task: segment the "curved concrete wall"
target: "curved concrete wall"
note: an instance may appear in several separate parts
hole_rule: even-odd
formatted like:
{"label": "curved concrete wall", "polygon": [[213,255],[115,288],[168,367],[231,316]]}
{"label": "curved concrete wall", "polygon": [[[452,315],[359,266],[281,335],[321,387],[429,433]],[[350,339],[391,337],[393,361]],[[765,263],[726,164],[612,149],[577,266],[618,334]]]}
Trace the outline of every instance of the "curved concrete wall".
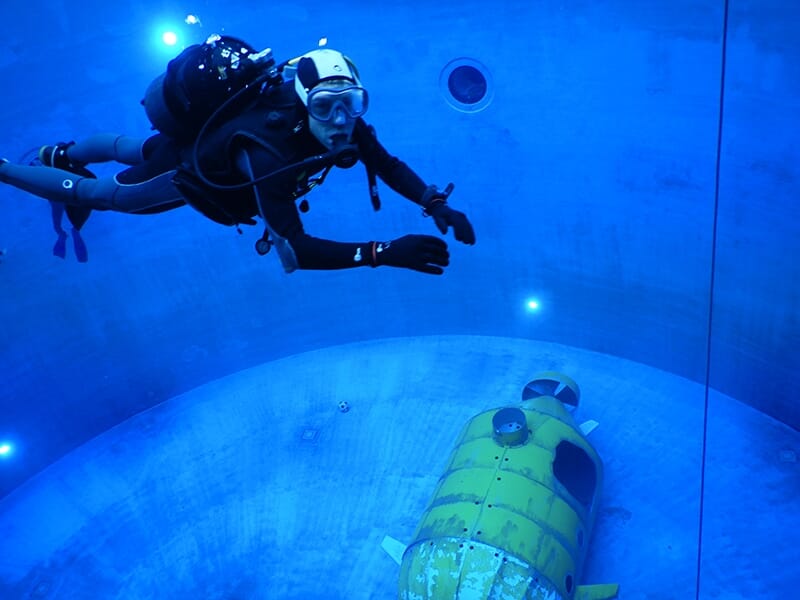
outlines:
{"label": "curved concrete wall", "polygon": [[[518,404],[523,388],[541,368],[571,374],[580,387],[579,423],[591,418],[601,425],[588,438],[606,465],[599,510],[581,583],[619,582],[623,598],[745,598],[755,600],[793,597],[800,579],[795,563],[800,514],[796,509],[798,463],[778,458],[781,451],[798,443],[797,432],[731,399],[716,393],[707,454],[699,433],[704,386],[641,364],[554,343],[484,336],[428,336],[375,340],[332,347],[280,359],[213,381],[134,417],[82,446],[0,501],[0,597],[66,600],[88,598],[209,598],[364,600],[395,597],[401,569],[380,547],[385,535],[409,544],[465,423],[481,411]],[[702,524],[699,493],[702,457],[707,459]],[[349,403],[348,413],[337,410],[341,400]],[[697,563],[702,525],[702,561]]]}
{"label": "curved concrete wall", "polygon": [[[710,373],[712,386],[798,427],[798,408],[782,393],[798,385],[797,320],[797,156],[792,127],[798,117],[798,42],[785,26],[800,10],[777,3],[731,2],[719,204],[715,204],[724,3],[661,2],[647,8],[636,2],[504,2],[496,7],[470,0],[444,6],[418,1],[380,5],[356,1],[347,9],[327,3],[249,5],[204,13],[204,34],[223,29],[286,56],[308,50],[323,36],[355,58],[373,97],[369,117],[386,146],[433,183],[457,183],[451,203],[470,214],[479,238],[475,248],[452,245],[452,266],[442,279],[388,269],[283,275],[274,256],[259,258],[253,250],[256,230],[240,236],[185,209],[161,216],[96,215],[85,230],[91,258],[86,266],[51,258],[52,235],[46,203],[8,188],[2,189],[0,341],[4,369],[0,400],[8,431],[25,451],[2,475],[3,493],[65,452],[137,412],[219,376],[289,354],[363,339],[453,333],[497,335],[559,342],[643,362],[700,382],[706,380],[712,274],[714,283]],[[85,15],[60,2],[9,15],[16,24],[0,72],[14,90],[0,99],[3,152],[13,160],[36,145],[105,130],[144,135],[148,127],[137,101],[169,57],[152,51],[148,33],[159,17],[147,3],[130,2],[123,8],[87,2]],[[306,228],[316,236],[347,240],[388,239],[410,232],[434,232],[433,224],[383,185],[384,210],[375,215],[369,206],[364,173],[357,168],[332,175],[327,185],[312,194]],[[482,61],[492,74],[494,100],[484,112],[468,115],[453,110],[440,95],[439,73],[449,61],[462,55]],[[541,299],[539,314],[523,310],[529,295]]]}

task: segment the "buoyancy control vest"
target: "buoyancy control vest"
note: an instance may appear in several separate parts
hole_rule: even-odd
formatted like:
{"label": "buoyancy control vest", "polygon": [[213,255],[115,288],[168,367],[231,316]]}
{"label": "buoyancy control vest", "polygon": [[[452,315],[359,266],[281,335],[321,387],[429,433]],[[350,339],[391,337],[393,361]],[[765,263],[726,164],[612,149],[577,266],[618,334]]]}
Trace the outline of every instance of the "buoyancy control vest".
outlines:
{"label": "buoyancy control vest", "polygon": [[[194,158],[180,167],[174,181],[186,198],[188,203],[207,217],[223,225],[254,224],[253,217],[259,213],[253,192],[252,181],[244,180],[240,169],[236,164],[237,153],[246,146],[258,145],[275,158],[276,170],[265,175],[275,179],[274,185],[291,185],[311,168],[323,169],[334,161],[324,153],[319,155],[320,160],[306,164],[309,136],[297,135],[303,120],[294,97],[292,83],[288,82],[276,87],[263,90],[256,100],[247,105],[239,114],[224,121],[199,137],[194,149]],[[286,189],[287,199],[292,199],[292,189]],[[279,180],[275,175],[283,175]]]}

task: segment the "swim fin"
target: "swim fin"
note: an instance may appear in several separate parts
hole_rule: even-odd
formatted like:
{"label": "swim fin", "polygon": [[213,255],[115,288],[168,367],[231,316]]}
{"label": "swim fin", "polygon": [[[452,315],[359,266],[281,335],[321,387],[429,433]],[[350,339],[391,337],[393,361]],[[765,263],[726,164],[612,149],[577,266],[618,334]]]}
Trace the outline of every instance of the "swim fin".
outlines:
{"label": "swim fin", "polygon": [[51,211],[51,216],[54,230],[57,234],[57,240],[53,248],[53,254],[58,257],[64,259],[66,252],[66,244],[67,234],[64,230],[61,224],[65,208],[64,203],[50,201]]}
{"label": "swim fin", "polygon": [[67,233],[63,231],[58,233],[58,237],[56,242],[53,248],[53,255],[60,258],[64,259],[66,254],[66,245]]}
{"label": "swim fin", "polygon": [[84,263],[88,261],[88,251],[84,241],[83,240],[78,229],[76,228],[72,228],[73,247],[75,252],[76,258],[79,262]]}

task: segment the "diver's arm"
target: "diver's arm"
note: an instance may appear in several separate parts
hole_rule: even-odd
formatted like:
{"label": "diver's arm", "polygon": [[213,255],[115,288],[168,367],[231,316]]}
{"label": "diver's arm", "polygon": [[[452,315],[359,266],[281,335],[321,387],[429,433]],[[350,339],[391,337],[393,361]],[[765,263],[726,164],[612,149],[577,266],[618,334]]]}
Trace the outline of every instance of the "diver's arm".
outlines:
{"label": "diver's arm", "polygon": [[281,201],[261,202],[273,243],[286,272],[290,273],[297,269],[312,270],[331,270],[366,266],[377,267],[382,265],[409,269],[440,276],[449,262],[448,245],[442,240],[433,236],[410,234],[389,242],[341,242],[313,237],[305,233],[294,202]]}
{"label": "diver's arm", "polygon": [[372,242],[341,242],[313,237],[305,232],[295,203],[289,199],[272,197],[262,189],[258,189],[262,214],[285,271],[289,273],[297,269],[312,270],[325,270],[342,269],[363,266],[375,266],[371,249]]}
{"label": "diver's arm", "polygon": [[442,240],[433,236],[409,234],[388,242],[339,242],[310,236],[304,232],[294,203],[284,201],[271,205],[267,203],[265,212],[272,239],[287,274],[297,269],[314,270],[330,270],[366,266],[377,267],[382,265],[409,269],[430,274],[441,275],[449,262],[448,245]]}
{"label": "diver's arm", "polygon": [[362,160],[366,165],[368,170],[378,174],[392,189],[410,200],[423,207],[425,215],[432,216],[439,231],[445,235],[451,226],[456,240],[470,245],[475,243],[475,233],[465,214],[448,207],[447,200],[452,187],[452,183],[443,193],[434,185],[426,185],[413,170],[397,158],[389,154],[378,141],[373,129],[359,117],[354,132],[354,139],[358,145]]}
{"label": "diver's arm", "polygon": [[429,189],[434,186],[429,186],[405,163],[398,158],[392,155],[381,145],[376,136],[373,128],[366,124],[363,119],[359,118],[354,129],[354,138],[359,148],[362,160],[368,168],[372,170],[393,190],[404,197],[421,206],[425,206]]}
{"label": "diver's arm", "polygon": [[[375,266],[372,261],[371,242],[350,243],[333,241],[310,236],[305,231],[292,195],[293,181],[290,172],[288,176],[272,178],[256,185],[254,189],[259,213],[263,219],[286,272],[290,273],[298,269],[332,270],[371,265]],[[240,151],[236,160],[238,167],[246,177],[252,179],[278,169],[274,155],[257,145],[251,145]]]}
{"label": "diver's arm", "polygon": [[[312,237],[305,232],[296,206],[292,196],[292,178],[280,178],[259,183],[254,189],[259,212],[264,220],[272,242],[286,272],[290,273],[298,269],[311,270],[329,270],[368,266],[375,267],[383,265],[405,268],[433,274],[441,274],[449,261],[446,243],[436,238],[422,235],[408,235],[391,242],[342,242]],[[274,169],[274,158],[262,148],[251,147],[238,153],[236,162],[239,169],[250,179],[256,179],[255,174],[269,172],[265,169]]]}

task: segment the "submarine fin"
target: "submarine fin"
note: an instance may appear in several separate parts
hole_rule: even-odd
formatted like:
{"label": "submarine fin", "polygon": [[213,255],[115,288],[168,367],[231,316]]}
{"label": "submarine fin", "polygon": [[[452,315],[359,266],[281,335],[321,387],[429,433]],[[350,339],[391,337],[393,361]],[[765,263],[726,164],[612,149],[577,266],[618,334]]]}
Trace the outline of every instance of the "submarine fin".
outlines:
{"label": "submarine fin", "polygon": [[595,585],[581,585],[577,586],[574,600],[613,600],[618,598],[619,588],[619,584],[599,584]]}
{"label": "submarine fin", "polygon": [[403,555],[407,547],[405,544],[389,536],[385,536],[381,544],[381,546],[388,555],[399,565],[401,564]]}
{"label": "submarine fin", "polygon": [[584,436],[587,436],[599,426],[599,422],[592,420],[588,420],[580,425],[580,429]]}

